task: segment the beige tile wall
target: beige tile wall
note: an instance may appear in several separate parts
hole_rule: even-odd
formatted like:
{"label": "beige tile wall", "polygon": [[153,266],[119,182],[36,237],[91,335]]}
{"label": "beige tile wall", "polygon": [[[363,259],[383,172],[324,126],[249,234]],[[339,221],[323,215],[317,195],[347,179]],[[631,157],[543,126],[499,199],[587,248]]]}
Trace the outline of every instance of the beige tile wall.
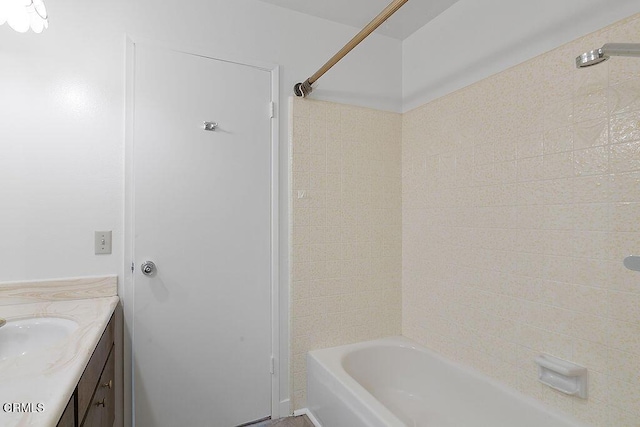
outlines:
{"label": "beige tile wall", "polygon": [[296,99],[291,104],[292,199],[292,275],[291,279],[292,353],[292,372],[294,408],[306,407],[306,353],[310,350],[357,342],[392,335],[400,335],[401,328],[401,116],[398,114],[324,102]]}
{"label": "beige tile wall", "polygon": [[[575,70],[574,57],[608,42],[640,42],[640,14],[405,114],[403,118],[402,179],[403,334],[479,370],[592,425],[613,427],[640,426],[640,274],[627,271],[621,263],[630,253],[640,254],[640,59],[614,58],[594,68]],[[585,400],[565,396],[537,382],[533,358],[543,352],[587,366],[590,374],[589,399]]]}

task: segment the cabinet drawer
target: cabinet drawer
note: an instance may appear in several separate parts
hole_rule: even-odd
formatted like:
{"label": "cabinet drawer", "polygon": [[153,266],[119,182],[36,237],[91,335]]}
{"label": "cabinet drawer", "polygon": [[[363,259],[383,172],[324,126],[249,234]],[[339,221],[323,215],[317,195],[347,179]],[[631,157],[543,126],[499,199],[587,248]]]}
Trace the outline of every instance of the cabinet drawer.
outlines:
{"label": "cabinet drawer", "polygon": [[81,422],[84,418],[87,411],[98,382],[110,352],[114,343],[113,316],[105,330],[78,384],[78,420]]}
{"label": "cabinet drawer", "polygon": [[105,367],[97,385],[93,398],[90,403],[86,413],[86,417],[81,425],[84,427],[112,427],[115,419],[115,391],[114,387],[115,373],[115,363],[114,356],[115,350],[112,348]]}

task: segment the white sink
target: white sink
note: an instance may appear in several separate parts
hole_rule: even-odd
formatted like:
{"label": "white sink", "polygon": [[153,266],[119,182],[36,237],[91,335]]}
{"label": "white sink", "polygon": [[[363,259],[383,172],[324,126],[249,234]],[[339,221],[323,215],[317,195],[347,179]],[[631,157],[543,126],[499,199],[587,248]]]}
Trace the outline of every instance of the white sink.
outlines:
{"label": "white sink", "polygon": [[62,318],[52,317],[44,317],[40,318],[29,318],[9,320],[4,326],[0,327],[0,361],[13,357],[22,356],[34,351],[52,346],[67,337],[78,328],[78,324],[74,321]]}

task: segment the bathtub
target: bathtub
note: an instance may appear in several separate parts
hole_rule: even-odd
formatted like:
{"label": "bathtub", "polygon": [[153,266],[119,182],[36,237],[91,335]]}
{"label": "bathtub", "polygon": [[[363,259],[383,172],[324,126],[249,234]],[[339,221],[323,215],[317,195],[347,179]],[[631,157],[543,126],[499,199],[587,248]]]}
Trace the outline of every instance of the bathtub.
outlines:
{"label": "bathtub", "polygon": [[587,427],[550,410],[539,403],[472,370],[447,360],[403,337],[394,337],[309,352],[307,356],[307,407],[322,427],[571,427]]}

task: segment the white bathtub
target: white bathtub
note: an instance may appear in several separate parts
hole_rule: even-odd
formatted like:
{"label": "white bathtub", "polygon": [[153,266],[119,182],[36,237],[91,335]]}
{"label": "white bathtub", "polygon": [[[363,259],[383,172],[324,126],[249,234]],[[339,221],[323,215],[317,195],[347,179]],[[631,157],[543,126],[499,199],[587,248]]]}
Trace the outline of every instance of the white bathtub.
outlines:
{"label": "white bathtub", "polygon": [[470,369],[447,360],[403,337],[395,337],[309,352],[307,358],[307,399],[308,409],[323,427],[561,427],[586,427],[581,424],[550,411],[537,402]]}

